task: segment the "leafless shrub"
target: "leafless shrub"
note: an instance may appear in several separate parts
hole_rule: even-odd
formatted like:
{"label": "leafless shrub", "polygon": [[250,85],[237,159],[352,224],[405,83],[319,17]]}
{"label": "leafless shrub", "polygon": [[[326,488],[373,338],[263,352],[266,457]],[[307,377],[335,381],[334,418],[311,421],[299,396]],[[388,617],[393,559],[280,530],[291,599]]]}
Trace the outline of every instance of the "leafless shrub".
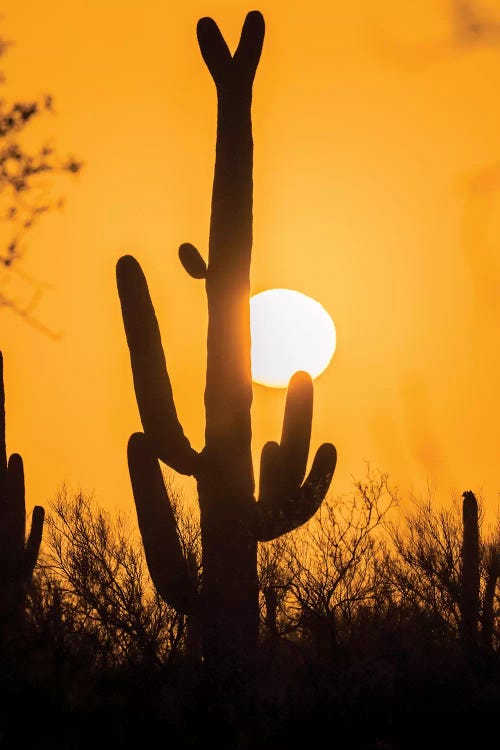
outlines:
{"label": "leafless shrub", "polygon": [[[46,523],[47,527],[38,587],[44,592],[39,604],[59,613],[59,627],[65,624],[74,637],[83,638],[96,649],[95,658],[105,664],[144,662],[160,665],[174,660],[181,655],[185,647],[186,620],[163,602],[151,584],[141,545],[131,520],[119,513],[115,518],[97,506],[92,496],[81,492],[72,493],[64,486],[50,505]],[[196,538],[190,535],[193,524],[189,516],[179,517],[182,542],[196,554]]]}

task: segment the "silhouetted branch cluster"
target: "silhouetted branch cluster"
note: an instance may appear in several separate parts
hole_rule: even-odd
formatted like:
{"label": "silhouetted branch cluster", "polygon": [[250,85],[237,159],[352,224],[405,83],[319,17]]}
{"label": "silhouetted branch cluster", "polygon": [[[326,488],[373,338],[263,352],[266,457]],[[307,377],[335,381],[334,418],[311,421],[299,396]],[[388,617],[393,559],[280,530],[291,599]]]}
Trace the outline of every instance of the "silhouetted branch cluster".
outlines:
{"label": "silhouetted branch cluster", "polygon": [[453,38],[455,42],[460,45],[470,45],[476,43],[487,43],[498,44],[500,41],[500,17],[496,18],[492,17],[490,13],[481,8],[479,3],[472,0],[452,0],[450,12],[452,27]]}
{"label": "silhouetted branch cluster", "polygon": [[461,532],[459,516],[450,510],[436,509],[430,499],[419,503],[414,500],[415,510],[406,516],[405,523],[394,528],[392,537],[396,554],[386,561],[390,574],[393,590],[397,592],[401,604],[415,611],[425,611],[433,623],[433,632],[439,632],[441,637],[446,637],[458,630],[460,618],[459,608],[460,598],[460,564]]}
{"label": "silhouetted branch cluster", "polygon": [[442,9],[448,28],[432,38],[432,30],[428,30],[427,35],[416,41],[404,41],[390,37],[385,26],[372,32],[372,42],[375,46],[377,54],[391,64],[411,71],[446,61],[460,53],[467,53],[478,48],[492,47],[497,49],[500,44],[500,13],[485,8],[483,4],[477,0],[442,0]]}
{"label": "silhouetted branch cluster", "polygon": [[[71,495],[64,486],[52,504],[46,522],[46,538],[33,600],[39,623],[44,609],[43,602],[49,602],[49,622],[55,613],[59,619],[59,628],[68,618],[72,625],[67,634],[79,650],[85,642],[92,645],[94,667],[148,662],[152,666],[166,664],[181,654],[185,644],[186,618],[167,605],[152,587],[140,544],[128,520],[121,514],[112,522],[110,515],[95,506],[93,498],[81,492]],[[180,533],[187,550],[196,558],[199,554],[191,516],[185,514],[179,521]]]}
{"label": "silhouetted branch cluster", "polygon": [[[53,146],[45,144],[30,152],[23,143],[24,132],[34,119],[44,114],[53,112],[53,98],[47,95],[41,100],[8,102],[5,98],[0,97],[0,195],[4,207],[0,215],[0,220],[11,228],[9,232],[11,236],[6,245],[0,253],[0,263],[7,267],[20,257],[22,250],[21,241],[28,230],[32,228],[37,219],[51,208],[62,205],[61,198],[54,199],[46,191],[46,186],[40,183],[39,177],[48,174],[77,174],[82,166],[82,162],[73,157],[60,158]],[[7,47],[3,46],[0,50],[0,57]]]}
{"label": "silhouetted branch cluster", "polygon": [[[0,267],[4,268],[0,276],[0,305],[11,308],[29,323],[45,333],[51,334],[48,328],[38,321],[33,314],[33,309],[45,287],[37,280],[24,276],[32,290],[28,303],[21,303],[9,293],[8,286],[9,274],[16,262],[20,260],[26,250],[25,237],[42,215],[53,209],[62,207],[64,198],[53,194],[53,186],[59,176],[79,174],[83,162],[73,156],[61,157],[49,142],[36,147],[27,142],[27,133],[31,124],[43,115],[53,113],[53,99],[49,94],[39,100],[17,101],[11,102],[0,96]],[[10,43],[0,39],[0,58],[8,50]]]}

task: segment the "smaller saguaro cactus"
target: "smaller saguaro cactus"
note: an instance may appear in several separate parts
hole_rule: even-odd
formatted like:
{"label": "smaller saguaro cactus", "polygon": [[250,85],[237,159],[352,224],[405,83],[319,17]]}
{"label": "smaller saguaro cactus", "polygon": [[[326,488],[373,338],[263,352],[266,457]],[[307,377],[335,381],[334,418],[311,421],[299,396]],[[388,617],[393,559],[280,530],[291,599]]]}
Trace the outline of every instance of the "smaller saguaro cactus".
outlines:
{"label": "smaller saguaro cactus", "polygon": [[42,537],[44,518],[44,508],[39,505],[34,508],[29,536],[26,541],[26,520],[24,470],[21,456],[15,452],[7,459],[5,432],[5,397],[3,373],[3,355],[0,351],[0,635],[3,647],[6,638],[14,632],[23,614],[23,610],[27,588],[31,580],[37,560]]}
{"label": "smaller saguaro cactus", "polygon": [[480,580],[480,565],[479,516],[477,499],[472,491],[464,491],[463,496],[463,531],[462,554],[462,571],[460,609],[461,618],[460,625],[460,636],[465,658],[473,657],[477,651],[478,639]]}
{"label": "smaller saguaro cactus", "polygon": [[481,646],[486,653],[491,652],[493,647],[493,642],[495,611],[495,596],[497,584],[500,574],[500,546],[496,543],[491,543],[486,546],[484,556],[484,565],[486,573],[486,582],[483,596],[482,617],[482,625],[480,637]]}

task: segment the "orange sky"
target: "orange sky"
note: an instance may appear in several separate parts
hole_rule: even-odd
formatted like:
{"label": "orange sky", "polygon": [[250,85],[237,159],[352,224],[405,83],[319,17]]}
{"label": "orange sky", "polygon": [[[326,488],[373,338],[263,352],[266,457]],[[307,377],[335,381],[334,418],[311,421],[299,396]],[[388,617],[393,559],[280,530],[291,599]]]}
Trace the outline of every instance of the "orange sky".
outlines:
{"label": "orange sky", "polygon": [[[258,8],[266,20],[266,37],[254,87],[254,245],[252,263],[253,293],[271,287],[290,287],[317,299],[334,317],[338,348],[329,368],[316,380],[312,448],[327,440],[336,444],[339,458],[332,490],[341,493],[365,473],[365,462],[388,473],[405,495],[434,486],[441,501],[470,488],[483,496],[488,509],[496,512],[500,487],[500,359],[498,341],[500,318],[500,103],[496,86],[500,77],[500,43],[463,46],[455,39],[449,0],[404,4],[391,0],[357,2],[268,0],[252,7],[237,0],[176,3],[154,0],[5,0],[2,32],[16,43],[3,59],[8,95],[25,99],[51,92],[57,116],[42,118],[36,131],[40,138],[52,137],[60,153],[75,154],[87,163],[76,181],[65,181],[66,208],[44,217],[30,235],[21,270],[48,285],[35,314],[46,325],[63,333],[56,343],[5,309],[0,310],[0,347],[4,352],[7,407],[7,449],[24,455],[28,506],[47,503],[63,482],[93,492],[102,506],[127,511],[134,509],[126,461],[128,434],[140,428],[115,281],[115,262],[124,253],[132,253],[144,267],[161,327],[179,415],[195,449],[203,447],[206,302],[203,284],[187,276],[176,257],[179,244],[189,240],[206,253],[215,142],[216,93],[196,42],[196,22],[203,15],[213,16],[233,49],[247,11]],[[255,467],[264,441],[280,437],[284,392],[255,386],[253,412]],[[24,281],[12,277],[10,286],[20,299],[27,294]]]}

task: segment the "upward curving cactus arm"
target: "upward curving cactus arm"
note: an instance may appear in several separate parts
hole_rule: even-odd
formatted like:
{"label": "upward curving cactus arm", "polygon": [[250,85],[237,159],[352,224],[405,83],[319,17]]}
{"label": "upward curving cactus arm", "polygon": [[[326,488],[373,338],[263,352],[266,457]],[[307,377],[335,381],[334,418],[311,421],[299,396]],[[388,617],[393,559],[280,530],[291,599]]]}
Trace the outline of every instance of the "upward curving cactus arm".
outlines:
{"label": "upward curving cactus arm", "polygon": [[33,510],[30,531],[26,544],[25,550],[24,569],[24,577],[26,584],[31,580],[37,561],[42,540],[45,511],[42,506],[35,506]]}
{"label": "upward curving cactus arm", "polygon": [[172,468],[184,475],[195,475],[198,455],[185,435],[178,419],[175,406],[158,324],[145,277],[139,264],[132,256],[126,255],[119,259],[116,270],[117,283],[126,335],[130,353],[134,385],[138,406],[143,427],[157,456]]}
{"label": "upward curving cactus arm", "polygon": [[313,405],[313,384],[310,375],[304,372],[296,372],[288,386],[281,442],[269,442],[264,446],[261,457],[259,500],[256,506],[257,518],[257,536],[260,541],[269,541],[297,528],[312,517],[321,504],[329,488],[335,469],[337,457],[336,450],[333,444],[325,443],[318,449],[308,476],[304,482],[310,441]]}
{"label": "upward curving cactus arm", "polygon": [[224,97],[228,92],[232,95],[237,94],[238,98],[244,100],[246,110],[251,100],[252,88],[255,75],[260,58],[264,39],[265,27],[263,16],[259,11],[252,11],[247,14],[243,25],[239,43],[233,57],[216,22],[211,17],[205,17],[200,19],[197,26],[197,35],[200,49],[203,58],[215,82],[219,97]]}
{"label": "upward curving cactus arm", "polygon": [[313,384],[311,376],[307,372],[299,371],[293,375],[288,386],[280,445],[280,449],[286,472],[284,479],[288,486],[283,487],[285,492],[294,490],[296,486],[300,486],[305,476],[308,458],[312,425],[313,405]]}
{"label": "upward curving cactus arm", "polygon": [[26,531],[25,485],[23,463],[21,456],[14,452],[7,461],[4,381],[3,374],[3,356],[0,351],[0,603],[4,615],[16,615],[15,611],[8,611],[22,604],[26,587],[31,580],[38,556],[42,538],[45,510],[40,506],[34,507],[28,540],[25,539]]}
{"label": "upward curving cactus arm", "polygon": [[336,466],[337,456],[335,447],[329,443],[324,443],[318,448],[309,473],[303,484],[292,493],[286,494],[282,493],[277,489],[275,494],[261,498],[257,505],[257,537],[260,542],[270,541],[303,525],[316,513],[324,499],[330,486]]}
{"label": "upward curving cactus arm", "polygon": [[2,549],[5,551],[12,575],[18,576],[23,585],[30,582],[37,560],[42,538],[44,518],[44,509],[40,506],[34,507],[29,537],[25,543],[26,527],[25,489],[23,461],[19,454],[14,453],[9,458],[2,496],[2,519],[0,523],[2,534]]}
{"label": "upward curving cactus arm", "polygon": [[134,433],[128,442],[128,463],[140,532],[142,537],[148,569],[157,591],[168,604],[183,614],[191,614],[195,611],[196,593],[196,584],[190,572],[188,561],[183,554],[178,535],[177,524],[164,483],[162,474],[157,460],[150,450],[146,436],[141,433]]}

